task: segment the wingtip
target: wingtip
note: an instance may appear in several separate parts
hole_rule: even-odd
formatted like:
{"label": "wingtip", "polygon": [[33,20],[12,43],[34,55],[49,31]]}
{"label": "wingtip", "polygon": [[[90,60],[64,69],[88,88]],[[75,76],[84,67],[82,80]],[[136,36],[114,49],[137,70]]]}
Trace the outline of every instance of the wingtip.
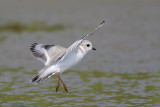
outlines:
{"label": "wingtip", "polygon": [[39,78],[39,75],[37,75],[33,77],[31,81],[32,83],[36,83]]}
{"label": "wingtip", "polygon": [[101,24],[105,23],[105,20],[103,20]]}
{"label": "wingtip", "polygon": [[35,46],[39,43],[33,43],[32,45],[31,43],[30,50],[30,51],[34,51]]}
{"label": "wingtip", "polygon": [[105,23],[105,20],[104,20],[99,24],[102,25]]}

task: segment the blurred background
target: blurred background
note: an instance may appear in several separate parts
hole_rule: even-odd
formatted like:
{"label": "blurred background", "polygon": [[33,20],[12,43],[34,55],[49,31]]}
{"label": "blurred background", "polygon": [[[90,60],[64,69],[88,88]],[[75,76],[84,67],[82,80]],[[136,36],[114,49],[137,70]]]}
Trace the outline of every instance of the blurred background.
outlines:
{"label": "blurred background", "polygon": [[[160,107],[160,0],[103,0],[0,0],[0,88],[0,103],[2,107],[41,107],[64,106],[111,106],[124,107],[131,106]],[[103,20],[107,20],[105,26],[95,33],[93,37],[88,38],[93,44],[97,51],[91,52],[77,65],[62,74],[62,77],[68,87],[69,93],[66,93],[61,85],[58,93],[55,92],[57,81],[57,76],[55,75],[40,85],[35,85],[30,83],[30,79],[43,67],[43,64],[33,58],[29,50],[31,43],[58,44],[68,48],[75,40],[79,39],[92,30]]]}

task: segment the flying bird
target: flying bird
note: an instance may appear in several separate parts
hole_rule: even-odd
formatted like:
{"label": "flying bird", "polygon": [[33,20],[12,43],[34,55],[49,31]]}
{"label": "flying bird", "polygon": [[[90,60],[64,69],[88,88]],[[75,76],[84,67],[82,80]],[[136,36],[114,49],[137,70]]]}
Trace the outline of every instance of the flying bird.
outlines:
{"label": "flying bird", "polygon": [[67,48],[64,47],[59,45],[51,45],[41,44],[35,43],[31,45],[30,50],[31,51],[33,56],[42,62],[45,66],[45,67],[38,72],[38,75],[34,76],[31,82],[35,83],[39,83],[44,80],[50,77],[55,74],[58,74],[58,84],[57,82],[56,92],[58,92],[58,87],[59,89],[60,81],[62,83],[64,88],[66,92],[68,92],[66,84],[63,81],[60,76],[61,73],[65,71],[71,67],[76,64],[83,59],[83,58],[88,52],[92,50],[96,50],[92,45],[92,44],[90,41],[86,40],[86,38],[93,35],[93,33],[99,29],[104,25],[105,21],[102,21],[95,29],[86,35],[84,36],[80,39],[76,41],[70,46]]}

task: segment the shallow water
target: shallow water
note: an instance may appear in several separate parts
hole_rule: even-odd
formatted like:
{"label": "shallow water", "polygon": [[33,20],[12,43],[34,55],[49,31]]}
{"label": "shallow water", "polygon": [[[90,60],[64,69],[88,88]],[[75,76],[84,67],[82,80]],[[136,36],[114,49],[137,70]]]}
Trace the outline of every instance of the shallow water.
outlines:
{"label": "shallow water", "polygon": [[28,80],[30,76],[35,74],[35,72],[29,73],[22,68],[13,69],[3,68],[1,66],[1,71],[3,71],[6,73],[1,74],[1,104],[5,106],[11,105],[12,106],[26,107],[35,106],[73,106],[134,106],[149,106],[158,105],[160,96],[158,96],[160,93],[160,85],[158,85],[160,81],[159,75],[160,71],[153,73],[118,73],[108,72],[108,73],[97,71],[87,71],[87,73],[83,71],[69,71],[62,76],[63,79],[66,83],[68,87],[69,92],[67,94],[64,90],[62,86],[60,88],[57,94],[55,91],[57,80],[56,76],[54,76],[50,79],[39,85],[32,85]]}
{"label": "shallow water", "polygon": [[[71,0],[67,1],[51,0],[42,1],[44,0],[35,1],[29,0],[25,1],[9,0],[0,0],[0,88],[0,105],[3,107],[36,107],[69,106],[107,106],[126,107],[130,106],[141,107],[160,107],[160,47],[160,31],[159,33],[160,25],[160,2],[158,1],[142,0],[140,1],[136,0],[132,1],[121,0],[121,2],[117,1],[103,0],[97,0],[87,1],[83,0],[79,1]],[[104,19],[106,19],[107,23],[104,27],[97,32],[94,36],[89,38],[97,49],[97,51],[88,53],[82,62],[62,74],[61,76],[67,85],[70,92],[66,93],[61,85],[58,93],[55,92],[57,81],[57,76],[56,74],[39,85],[30,84],[30,79],[44,66],[31,56],[29,49],[30,44],[35,42],[47,44],[59,44],[68,47],[72,43],[90,31],[99,23]]]}

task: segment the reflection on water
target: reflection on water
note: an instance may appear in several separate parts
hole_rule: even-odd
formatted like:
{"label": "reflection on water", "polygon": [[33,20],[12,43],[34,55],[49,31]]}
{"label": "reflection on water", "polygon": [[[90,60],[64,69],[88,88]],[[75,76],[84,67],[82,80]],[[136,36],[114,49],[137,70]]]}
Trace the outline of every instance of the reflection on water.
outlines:
{"label": "reflection on water", "polygon": [[[104,0],[94,0],[90,1],[82,0],[77,1],[73,0],[62,1],[58,0],[9,0],[0,0],[0,106],[5,107],[32,107],[73,106],[101,106],[99,107],[107,106],[126,107],[130,106],[141,107],[160,107],[160,46],[160,22],[160,1],[142,0],[127,1],[125,0],[118,1]],[[62,77],[68,87],[69,93],[65,92],[62,85],[60,88],[58,93],[55,92],[57,81],[57,77],[56,75],[39,85],[33,85],[29,80],[44,66],[31,56],[29,49],[31,43],[58,44],[67,47],[76,40],[79,39],[94,28],[101,21],[109,18],[109,24],[107,24],[101,29],[88,39],[92,41],[97,50],[89,53],[80,64],[63,73]]]}

